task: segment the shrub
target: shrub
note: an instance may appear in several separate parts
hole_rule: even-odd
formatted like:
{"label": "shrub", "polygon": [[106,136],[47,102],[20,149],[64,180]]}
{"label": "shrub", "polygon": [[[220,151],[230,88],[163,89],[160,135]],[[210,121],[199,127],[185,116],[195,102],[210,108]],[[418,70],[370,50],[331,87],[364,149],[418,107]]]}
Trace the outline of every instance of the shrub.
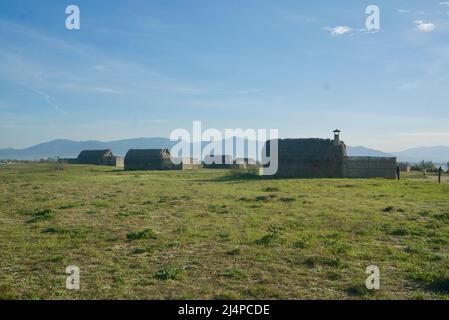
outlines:
{"label": "shrub", "polygon": [[274,226],[270,226],[267,234],[262,237],[261,238],[256,240],[255,243],[259,245],[267,245],[271,244],[277,240],[279,239],[280,234],[280,230],[278,227]]}
{"label": "shrub", "polygon": [[132,232],[127,234],[127,237],[128,241],[138,240],[143,239],[156,239],[157,237],[154,231],[150,229],[145,229],[145,230],[137,232]]}
{"label": "shrub", "polygon": [[420,163],[416,164],[411,167],[411,170],[417,171],[421,171],[425,170],[431,172],[435,172],[438,170],[432,161],[421,161]]}
{"label": "shrub", "polygon": [[27,223],[32,223],[47,220],[53,217],[53,211],[50,209],[42,209],[44,210],[39,210],[33,213],[32,216],[33,216],[29,221],[28,219]]}
{"label": "shrub", "polygon": [[179,278],[183,272],[182,269],[175,267],[167,267],[160,270],[155,273],[155,278],[156,278],[163,281],[170,280],[174,280]]}

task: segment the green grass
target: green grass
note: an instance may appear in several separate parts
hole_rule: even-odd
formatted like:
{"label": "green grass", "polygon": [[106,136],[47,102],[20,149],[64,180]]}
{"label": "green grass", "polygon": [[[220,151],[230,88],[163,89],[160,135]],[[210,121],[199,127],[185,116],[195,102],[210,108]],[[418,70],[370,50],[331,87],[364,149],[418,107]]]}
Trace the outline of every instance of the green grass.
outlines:
{"label": "green grass", "polygon": [[[419,175],[404,175],[400,181],[376,179],[261,179],[247,173],[241,174],[225,170],[123,172],[109,167],[65,165],[63,170],[44,164],[16,164],[0,167],[0,299],[197,299],[285,299],[449,299],[449,183],[437,184],[432,177],[425,178]],[[65,267],[76,264],[81,270],[81,291],[65,290]],[[365,268],[370,265],[378,265],[381,273],[381,289],[374,292],[365,289]]]}

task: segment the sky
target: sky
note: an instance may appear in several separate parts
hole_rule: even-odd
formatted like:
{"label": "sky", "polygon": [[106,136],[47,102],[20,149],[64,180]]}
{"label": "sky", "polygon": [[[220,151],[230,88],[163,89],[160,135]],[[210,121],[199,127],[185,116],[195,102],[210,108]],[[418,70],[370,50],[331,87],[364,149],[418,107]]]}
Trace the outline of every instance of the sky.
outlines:
{"label": "sky", "polygon": [[[281,137],[312,137],[331,138],[333,129],[342,129],[341,137],[349,146],[361,145],[389,152],[422,146],[449,145],[449,2],[428,0],[312,1],[268,0],[133,0],[125,1],[1,0],[0,8],[0,148],[20,148],[55,139],[94,140],[105,141],[141,137],[169,137],[171,130],[182,128],[192,131],[192,121],[200,120],[204,128],[278,129]],[[365,8],[370,5],[379,6],[380,26],[378,32],[367,31]],[[77,5],[80,10],[80,30],[66,30],[67,5]]]}

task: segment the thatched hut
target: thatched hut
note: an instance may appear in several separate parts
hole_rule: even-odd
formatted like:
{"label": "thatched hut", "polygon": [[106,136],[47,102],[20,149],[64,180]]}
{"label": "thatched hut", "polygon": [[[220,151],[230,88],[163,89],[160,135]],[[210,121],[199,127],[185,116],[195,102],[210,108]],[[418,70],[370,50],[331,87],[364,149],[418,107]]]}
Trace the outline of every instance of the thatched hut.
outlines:
{"label": "thatched hut", "polygon": [[77,159],[77,163],[80,164],[106,165],[111,165],[115,162],[115,158],[113,155],[111,150],[107,149],[105,150],[82,150]]}
{"label": "thatched hut", "polygon": [[177,170],[182,169],[182,165],[176,165],[171,161],[170,157],[170,153],[168,149],[132,149],[127,152],[124,160],[124,164],[125,170]]}

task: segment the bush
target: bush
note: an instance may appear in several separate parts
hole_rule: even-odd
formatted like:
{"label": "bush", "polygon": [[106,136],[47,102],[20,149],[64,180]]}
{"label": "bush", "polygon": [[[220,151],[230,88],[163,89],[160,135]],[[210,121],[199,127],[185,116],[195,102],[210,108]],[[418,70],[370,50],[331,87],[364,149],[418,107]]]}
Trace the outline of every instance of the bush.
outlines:
{"label": "bush", "polygon": [[156,272],[155,274],[155,278],[165,281],[166,280],[174,280],[178,278],[182,274],[182,270],[176,267],[167,267]]}
{"label": "bush", "polygon": [[150,229],[145,229],[145,230],[138,232],[132,232],[127,234],[127,237],[128,241],[138,240],[143,239],[156,239],[157,237],[154,231]]}
{"label": "bush", "polygon": [[44,210],[39,210],[34,212],[31,219],[26,222],[28,223],[33,223],[41,221],[47,220],[53,217],[53,211],[50,209],[42,209]]}
{"label": "bush", "polygon": [[411,170],[416,171],[421,171],[425,170],[429,172],[435,172],[439,170],[437,168],[432,161],[421,161],[420,163],[416,164],[411,167]]}

